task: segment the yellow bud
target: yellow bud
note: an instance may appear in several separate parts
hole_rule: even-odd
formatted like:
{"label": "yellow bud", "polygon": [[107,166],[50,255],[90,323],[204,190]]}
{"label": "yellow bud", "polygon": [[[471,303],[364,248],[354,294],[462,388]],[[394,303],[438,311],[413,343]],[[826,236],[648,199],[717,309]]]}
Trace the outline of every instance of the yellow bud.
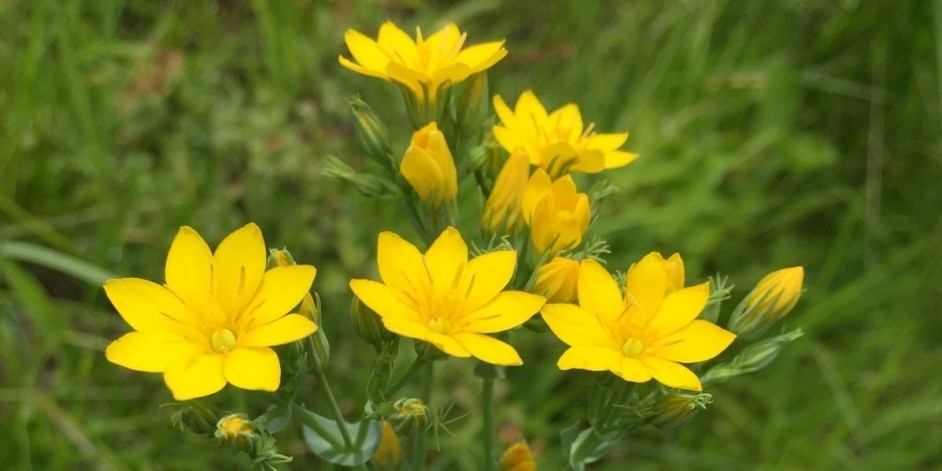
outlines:
{"label": "yellow bud", "polygon": [[453,158],[443,134],[438,128],[436,123],[432,122],[414,133],[411,143],[404,156],[400,165],[400,172],[423,201],[429,203],[436,208],[440,207],[443,202],[452,200],[457,195],[457,173]]}
{"label": "yellow bud", "polygon": [[579,270],[580,263],[574,260],[562,257],[556,257],[548,263],[541,266],[537,271],[537,278],[531,292],[546,297],[548,303],[570,303],[576,301]]}
{"label": "yellow bud", "polygon": [[765,276],[746,297],[732,314],[729,327],[734,333],[745,335],[757,335],[765,331],[769,326],[789,313],[795,306],[801,295],[803,280],[803,267],[797,266],[775,271]]}
{"label": "yellow bud", "polygon": [[383,421],[383,429],[379,445],[372,455],[372,459],[373,463],[384,469],[395,469],[401,461],[401,456],[402,450],[399,438],[392,424],[388,421]]}
{"label": "yellow bud", "polygon": [[565,175],[553,182],[547,173],[538,168],[528,182],[523,195],[522,208],[524,218],[530,228],[532,241],[538,252],[555,254],[561,251],[574,248],[580,244],[590,221],[591,211],[587,194],[577,192],[576,186],[571,176]]}
{"label": "yellow bud", "polygon": [[532,471],[536,470],[536,464],[532,453],[528,445],[524,442],[519,442],[510,446],[500,457],[499,463],[501,471]]}
{"label": "yellow bud", "polygon": [[481,225],[489,234],[506,234],[513,233],[522,226],[523,222],[521,215],[521,204],[529,176],[529,158],[521,148],[510,155],[497,176],[494,187],[485,204],[483,211]]}
{"label": "yellow bud", "polygon": [[387,128],[369,105],[357,97],[351,97],[348,102],[355,119],[356,137],[362,149],[369,157],[387,168],[391,163],[391,146]]}
{"label": "yellow bud", "polygon": [[678,290],[684,288],[685,278],[684,265],[679,253],[675,253],[665,260],[665,267],[668,277],[668,279],[672,286],[672,291]]}
{"label": "yellow bud", "polygon": [[224,446],[236,451],[250,451],[251,442],[258,437],[256,432],[251,423],[247,421],[245,414],[231,414],[220,419],[217,425],[215,436],[220,442]]}

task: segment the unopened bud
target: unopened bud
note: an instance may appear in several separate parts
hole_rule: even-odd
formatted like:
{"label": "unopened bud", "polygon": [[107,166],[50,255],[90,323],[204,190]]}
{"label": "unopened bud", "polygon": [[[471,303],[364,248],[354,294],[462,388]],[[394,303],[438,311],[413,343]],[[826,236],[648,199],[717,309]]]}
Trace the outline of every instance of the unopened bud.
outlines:
{"label": "unopened bud", "polygon": [[251,452],[254,447],[254,441],[258,441],[258,435],[251,422],[246,420],[245,414],[231,414],[219,420],[217,424],[215,435],[221,446],[231,449],[233,452],[242,451]]}
{"label": "unopened bud", "polygon": [[754,372],[765,368],[775,359],[786,345],[804,335],[800,328],[793,331],[754,343],[746,348],[730,362],[717,365],[709,370],[701,379],[704,384],[711,382],[723,381],[732,377]]}
{"label": "unopened bud", "polygon": [[395,338],[395,334],[388,331],[383,325],[380,316],[360,301],[358,297],[354,297],[351,308],[351,311],[356,332],[360,337],[369,344],[375,346],[379,346],[386,342]]}
{"label": "unopened bud", "polygon": [[386,126],[367,103],[355,96],[349,99],[349,105],[355,119],[357,141],[365,154],[370,158],[389,170],[393,169],[391,145]]}
{"label": "unopened bud", "polygon": [[577,261],[563,257],[557,257],[538,268],[536,281],[530,291],[535,294],[546,297],[548,303],[570,303],[575,301],[577,294],[577,288],[580,265]]}
{"label": "unopened bud", "polygon": [[401,461],[402,447],[398,436],[392,424],[388,421],[383,421],[383,429],[379,445],[372,455],[372,462],[385,470],[392,470],[397,468]]}
{"label": "unopened bud", "polygon": [[287,249],[270,249],[267,264],[269,269],[276,267],[282,267],[296,265],[296,263],[290,253]]}
{"label": "unopened bud", "polygon": [[171,419],[173,425],[182,430],[186,429],[198,434],[210,434],[216,429],[216,425],[219,419],[218,413],[212,408],[197,402],[190,402],[174,413]]}
{"label": "unopened bud", "polygon": [[803,268],[799,266],[778,270],[765,276],[737,307],[730,318],[729,329],[736,334],[754,338],[762,333],[775,322],[789,313],[795,306],[801,295],[803,279]]}
{"label": "unopened bud", "polygon": [[481,127],[483,119],[487,114],[489,104],[487,72],[482,72],[472,76],[463,84],[461,93],[458,100],[456,113],[458,122],[463,134],[467,135],[472,133]]}
{"label": "unopened bud", "polygon": [[429,420],[430,410],[420,399],[414,398],[404,398],[395,402],[393,406],[395,412],[387,418],[394,426],[396,431],[400,433],[407,433],[414,429],[421,431],[425,428]]}
{"label": "unopened bud", "polygon": [[499,460],[500,471],[532,471],[536,470],[536,463],[534,459],[533,454],[529,446],[524,442],[519,442],[513,444],[504,451]]}
{"label": "unopened bud", "polygon": [[662,429],[670,429],[678,427],[686,423],[694,417],[701,409],[705,409],[708,404],[712,403],[712,396],[706,393],[692,394],[675,394],[671,393],[664,396],[655,404],[656,415],[651,418],[651,424]]}

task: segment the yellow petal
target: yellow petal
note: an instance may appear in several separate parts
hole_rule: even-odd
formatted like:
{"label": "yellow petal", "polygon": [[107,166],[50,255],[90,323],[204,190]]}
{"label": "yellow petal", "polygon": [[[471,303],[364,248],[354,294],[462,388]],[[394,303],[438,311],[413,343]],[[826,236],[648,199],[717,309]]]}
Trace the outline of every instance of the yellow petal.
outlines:
{"label": "yellow petal", "polygon": [[596,134],[590,137],[590,147],[592,148],[601,150],[607,153],[616,150],[625,144],[630,134],[626,132],[624,133]]}
{"label": "yellow petal", "polygon": [[140,331],[155,331],[176,332],[191,336],[193,329],[189,324],[193,317],[191,313],[179,298],[162,286],[147,280],[136,278],[123,278],[106,281],[104,288],[107,296],[124,320],[134,329]]}
{"label": "yellow petal", "polygon": [[297,314],[289,314],[265,325],[252,329],[238,337],[238,345],[248,347],[265,347],[286,344],[303,338],[315,332],[318,327],[313,321],[304,316]]}
{"label": "yellow petal", "polygon": [[503,46],[505,41],[497,41],[471,46],[461,51],[456,58],[457,62],[465,64],[471,71],[476,73],[488,69],[506,56],[507,52]]}
{"label": "yellow petal", "polygon": [[264,347],[258,348],[238,347],[226,354],[223,371],[228,382],[239,388],[250,390],[276,391],[280,384],[281,369],[277,354],[270,348]]}
{"label": "yellow petal", "polygon": [[621,348],[593,314],[578,306],[570,304],[548,304],[542,308],[541,315],[554,334],[565,343],[571,346],[592,345],[614,350]]}
{"label": "yellow petal", "polygon": [[569,103],[563,106],[551,113],[548,118],[551,123],[554,123],[557,130],[568,130],[567,135],[563,136],[565,141],[572,142],[576,142],[581,136],[583,132],[583,123],[580,110],[577,105]]}
{"label": "yellow petal", "polygon": [[364,68],[377,73],[382,73],[390,59],[374,40],[350,28],[345,34],[345,42],[355,60]]}
{"label": "yellow petal", "polygon": [[604,169],[611,169],[621,167],[629,164],[635,161],[640,156],[637,153],[621,151],[606,152],[603,157],[604,161]]}
{"label": "yellow petal", "polygon": [[432,282],[441,286],[450,286],[459,274],[459,270],[463,270],[468,260],[468,249],[458,230],[453,227],[448,227],[438,237],[429,248],[424,257]]}
{"label": "yellow petal", "polygon": [[652,379],[652,376],[642,362],[635,358],[628,358],[622,357],[620,367],[612,372],[628,381],[640,383],[646,382]]}
{"label": "yellow petal", "polygon": [[377,40],[378,44],[389,53],[391,58],[398,59],[398,62],[409,67],[417,67],[419,62],[419,57],[415,42],[411,37],[392,22],[388,20],[380,27]]}
{"label": "yellow petal", "polygon": [[[500,120],[507,129],[513,129],[518,127],[517,122],[517,118],[500,95],[495,95],[492,100],[495,111]],[[508,152],[512,152],[513,149],[508,149]]]}
{"label": "yellow petal", "polygon": [[112,342],[107,347],[105,354],[108,361],[133,370],[147,372],[163,372],[171,365],[184,362],[201,353],[203,349],[178,334],[162,332],[131,332]]}
{"label": "yellow petal", "polygon": [[662,335],[666,335],[676,331],[686,326],[691,322],[703,311],[709,297],[709,283],[702,284],[678,290],[670,294],[663,300],[657,314],[649,321],[648,328]]}
{"label": "yellow petal", "polygon": [[731,344],[736,336],[730,332],[704,320],[695,320],[684,328],[670,335],[658,339],[649,348],[652,354],[674,362],[689,363],[707,361],[717,356]]}
{"label": "yellow petal", "polygon": [[226,313],[232,314],[242,312],[252,299],[265,272],[266,260],[266,248],[261,231],[257,225],[250,223],[228,235],[219,245],[214,254],[214,275],[217,298]]}
{"label": "yellow petal", "polygon": [[529,179],[524,191],[521,204],[523,217],[527,224],[530,224],[532,218],[538,207],[543,200],[550,192],[552,185],[549,175],[542,169],[536,169]]}
{"label": "yellow petal", "polygon": [[427,75],[421,72],[405,66],[398,62],[392,61],[387,64],[386,70],[386,74],[390,79],[407,87],[423,102],[426,98],[426,88],[430,94],[435,92],[430,88],[431,80]]}
{"label": "yellow petal", "polygon": [[513,347],[506,343],[489,336],[471,333],[460,333],[453,336],[472,356],[491,364],[507,366],[517,366],[523,363],[519,355]]}
{"label": "yellow petal", "polygon": [[471,353],[452,336],[440,334],[435,332],[429,331],[425,340],[449,355],[461,358],[466,358],[471,356]]}
{"label": "yellow petal", "polygon": [[420,287],[428,285],[428,278],[424,263],[423,257],[416,247],[395,233],[386,231],[381,233],[378,238],[377,255],[377,260],[380,276],[385,284],[394,289],[414,297],[418,295]]}
{"label": "yellow petal", "polygon": [[224,356],[220,354],[202,354],[192,358],[188,361],[172,365],[164,372],[164,379],[166,384],[171,391],[175,400],[179,401],[193,399],[210,395],[219,391],[226,385],[226,380],[223,374],[223,366]]}
{"label": "yellow petal", "polygon": [[516,264],[516,252],[511,250],[501,250],[478,256],[471,260],[466,267],[464,278],[470,286],[462,291],[467,293],[464,307],[468,310],[475,310],[493,300],[507,285],[513,276]]}
{"label": "yellow petal", "polygon": [[603,266],[593,259],[586,259],[581,262],[578,284],[578,297],[580,306],[594,315],[604,324],[610,323],[621,315],[624,305],[621,293],[616,282]]}
{"label": "yellow petal", "polygon": [[653,356],[643,356],[640,359],[646,370],[659,382],[667,386],[675,388],[697,391],[702,391],[702,386],[698,377],[689,369],[677,363]]}
{"label": "yellow petal", "polygon": [[413,320],[396,317],[382,317],[382,321],[387,330],[396,334],[406,337],[415,339],[424,340],[432,333],[426,323]]}
{"label": "yellow petal", "polygon": [[378,71],[367,69],[359,65],[340,55],[338,58],[339,63],[345,67],[357,73],[387,80],[389,79],[388,75],[386,74],[384,70]]}
{"label": "yellow petal", "polygon": [[462,327],[456,327],[462,331],[478,333],[493,333],[508,330],[522,324],[538,312],[545,302],[544,297],[518,291],[506,291],[500,293],[490,302],[478,309],[462,317],[457,323]]}
{"label": "yellow petal", "polygon": [[652,252],[630,268],[627,275],[627,283],[626,307],[635,306],[641,313],[645,321],[651,320],[658,310],[668,288],[668,281],[663,259],[659,253]]}
{"label": "yellow petal", "polygon": [[293,265],[276,267],[264,273],[259,286],[246,312],[239,318],[238,329],[253,329],[267,324],[287,314],[293,307],[297,306],[309,291],[316,275],[315,267],[308,265]]}
{"label": "yellow petal", "polygon": [[442,170],[427,149],[420,148],[413,145],[408,148],[400,164],[400,172],[422,201],[430,202],[434,206],[439,206],[442,202],[446,184]]}
{"label": "yellow petal", "polygon": [[165,278],[167,286],[185,302],[194,309],[202,309],[210,300],[213,288],[212,283],[213,258],[210,248],[198,233],[190,227],[186,226],[180,228],[170,248],[167,258],[165,269]]}
{"label": "yellow petal", "polygon": [[416,322],[425,322],[426,320],[420,318],[418,313],[409,300],[387,286],[372,280],[356,279],[350,281],[349,286],[356,296],[368,307],[384,318],[393,318]]}
{"label": "yellow petal", "polygon": [[578,345],[570,348],[564,352],[557,362],[557,366],[562,370],[577,369],[592,371],[617,371],[621,363],[621,355],[619,351],[613,349],[595,345]]}
{"label": "yellow petal", "polygon": [[527,90],[519,97],[515,107],[515,113],[518,119],[528,123],[533,122],[542,127],[548,118],[546,110],[535,95],[532,90]]}
{"label": "yellow petal", "polygon": [[675,291],[676,290],[683,288],[685,284],[685,274],[683,261],[679,253],[673,253],[665,262],[665,266],[669,281]]}
{"label": "yellow petal", "polygon": [[573,150],[577,163],[570,168],[569,172],[580,172],[592,174],[599,173],[605,169],[605,154],[599,150],[591,149],[581,149],[577,151]]}

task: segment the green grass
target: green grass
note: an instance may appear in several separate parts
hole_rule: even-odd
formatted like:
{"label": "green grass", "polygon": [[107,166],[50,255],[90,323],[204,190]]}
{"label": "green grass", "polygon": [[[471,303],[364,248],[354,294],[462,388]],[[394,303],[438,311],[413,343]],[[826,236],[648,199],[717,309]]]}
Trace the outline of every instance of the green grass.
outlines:
{"label": "green grass", "polygon": [[[768,370],[714,388],[715,404],[679,432],[646,431],[619,446],[597,469],[665,469],[929,469],[942,466],[942,378],[939,373],[942,292],[942,8],[928,2],[555,2],[196,2],[0,0],[0,363],[0,421],[7,433],[0,443],[0,469],[206,469],[249,465],[197,436],[177,432],[158,405],[171,399],[157,376],[129,372],[104,361],[106,343],[128,329],[109,306],[98,283],[103,271],[158,280],[175,228],[192,224],[211,242],[250,220],[261,224],[269,245],[288,246],[297,259],[318,265],[317,289],[327,302],[324,324],[333,343],[332,373],[347,411],[361,403],[370,349],[354,337],[347,319],[347,278],[370,274],[377,227],[409,232],[393,211],[319,175],[327,155],[337,155],[360,169],[366,164],[356,148],[344,96],[357,92],[387,117],[399,144],[408,138],[408,127],[394,87],[350,73],[336,63],[346,27],[372,34],[384,19],[429,29],[455,19],[474,42],[505,37],[510,55],[490,72],[491,90],[511,101],[531,87],[550,108],[575,101],[600,131],[631,130],[628,148],[642,155],[635,165],[604,175],[622,190],[608,199],[594,232],[612,244],[611,267],[622,270],[649,250],[683,253],[690,279],[722,271],[744,290],[770,269],[804,264],[807,292],[788,323],[808,332]],[[560,468],[557,432],[581,412],[583,375],[559,373],[552,365],[560,348],[528,333],[517,335],[527,366],[513,370],[499,391],[501,427],[519,427],[540,451],[544,469]],[[452,424],[430,469],[476,469],[473,459],[455,457],[471,443],[481,417],[470,416]],[[474,407],[477,392],[468,364],[453,360],[439,377],[435,394],[457,401],[459,411]],[[293,431],[280,441],[301,469],[313,462]],[[260,408],[257,396],[226,393],[233,403]]]}

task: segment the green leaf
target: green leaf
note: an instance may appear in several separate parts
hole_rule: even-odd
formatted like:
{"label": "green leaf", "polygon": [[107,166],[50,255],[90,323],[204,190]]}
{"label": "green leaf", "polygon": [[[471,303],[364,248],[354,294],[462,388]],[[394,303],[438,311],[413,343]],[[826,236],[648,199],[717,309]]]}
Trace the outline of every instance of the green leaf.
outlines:
{"label": "green leaf", "polygon": [[343,441],[338,422],[308,411],[305,411],[309,419],[315,423],[303,425],[303,435],[308,448],[325,460],[332,463],[345,466],[357,466],[368,461],[379,445],[382,432],[381,422],[370,420],[353,423],[344,422],[342,426],[348,431],[349,436],[356,438],[352,449],[343,448]]}
{"label": "green leaf", "polygon": [[262,415],[255,421],[263,421],[265,428],[271,433],[277,433],[285,429],[290,422],[292,414],[292,408],[278,405],[273,405]]}
{"label": "green leaf", "polygon": [[94,285],[102,285],[109,279],[117,278],[117,276],[103,269],[77,258],[49,248],[34,244],[15,241],[0,242],[0,258],[5,258],[30,262],[56,270]]}
{"label": "green leaf", "polygon": [[575,471],[583,471],[586,465],[597,461],[610,451],[619,440],[622,435],[620,430],[614,430],[601,435],[595,432],[591,427],[581,430],[578,423],[563,430],[560,434],[563,448],[568,450],[570,467]]}

